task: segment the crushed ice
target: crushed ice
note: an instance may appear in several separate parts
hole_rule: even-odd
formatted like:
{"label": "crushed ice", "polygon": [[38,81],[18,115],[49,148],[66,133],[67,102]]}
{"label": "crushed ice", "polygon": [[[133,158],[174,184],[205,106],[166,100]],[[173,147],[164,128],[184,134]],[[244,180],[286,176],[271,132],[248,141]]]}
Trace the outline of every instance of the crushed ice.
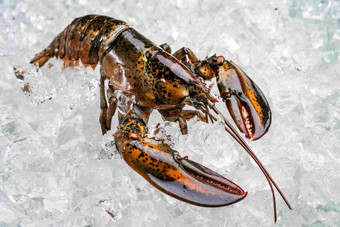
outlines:
{"label": "crushed ice", "polygon": [[[259,169],[246,153],[224,130],[222,125],[189,121],[190,134],[186,136],[180,135],[178,125],[162,121],[160,114],[152,113],[149,130],[153,132],[159,127],[156,136],[167,137],[173,148],[229,178],[250,192],[247,198],[240,203],[227,207],[215,209],[197,207],[175,200],[158,191],[127,166],[117,153],[113,144],[112,132],[102,136],[98,119],[100,113],[98,80],[99,70],[81,69],[61,71],[62,63],[55,60],[50,61],[52,67],[45,67],[40,70],[28,63],[34,54],[45,48],[54,37],[76,17],[91,13],[104,14],[126,21],[157,44],[168,42],[174,51],[183,46],[190,47],[200,58],[217,53],[238,63],[262,89],[269,101],[273,112],[273,122],[268,134],[250,145],[281,188],[293,206],[293,211],[288,210],[282,200],[277,196],[279,214],[278,225],[287,226],[340,226],[340,154],[340,82],[339,51],[340,33],[339,26],[340,4],[337,0],[320,1],[312,0],[258,1],[244,0],[228,1],[216,0],[210,1],[178,0],[174,1],[92,0],[40,1],[0,0],[0,64],[1,68],[0,91],[0,226],[207,226],[273,226],[272,200],[269,187]],[[25,71],[33,92],[30,96],[21,91],[22,84],[14,76],[13,67]],[[226,112],[224,104],[220,102],[219,109]],[[118,124],[115,116],[113,128]]]}

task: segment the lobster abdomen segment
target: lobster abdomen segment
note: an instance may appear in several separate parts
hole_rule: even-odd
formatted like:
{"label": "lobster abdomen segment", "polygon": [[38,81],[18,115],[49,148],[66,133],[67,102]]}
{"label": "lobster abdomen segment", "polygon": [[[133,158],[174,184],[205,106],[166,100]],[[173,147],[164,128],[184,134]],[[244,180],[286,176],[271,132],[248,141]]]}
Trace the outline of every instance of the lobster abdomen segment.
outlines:
{"label": "lobster abdomen segment", "polygon": [[48,47],[39,53],[32,59],[30,63],[37,63],[41,68],[50,58],[54,57],[62,59],[64,62],[64,68],[71,66],[78,65],[80,60],[83,65],[95,68],[100,60],[108,45],[114,41],[121,33],[129,28],[129,26],[126,22],[105,16],[93,15],[89,15],[77,18],[60,33],[53,40]]}

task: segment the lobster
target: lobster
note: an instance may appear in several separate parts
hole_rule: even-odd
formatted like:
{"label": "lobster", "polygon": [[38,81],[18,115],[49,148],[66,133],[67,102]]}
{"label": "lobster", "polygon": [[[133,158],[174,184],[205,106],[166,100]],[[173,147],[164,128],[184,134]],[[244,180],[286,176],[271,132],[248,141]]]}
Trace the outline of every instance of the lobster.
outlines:
{"label": "lobster", "polygon": [[[177,151],[163,141],[148,137],[148,130],[147,125],[151,112],[156,108],[165,120],[179,123],[181,134],[188,134],[187,121],[195,117],[200,121],[209,122],[214,122],[218,119],[209,111],[211,110],[222,118],[227,132],[245,149],[258,165],[269,183],[273,197],[274,215],[275,223],[277,218],[275,197],[273,184],[289,208],[293,209],[275,182],[251,149],[240,135],[215,106],[217,99],[212,96],[205,82],[216,78],[220,95],[238,129],[250,140],[256,140],[263,136],[268,130],[271,122],[271,113],[269,105],[261,90],[246,74],[239,66],[221,56],[214,55],[203,60],[199,60],[189,48],[184,47],[172,54],[170,46],[166,44],[158,46],[131,27],[126,22],[105,16],[93,15],[87,15],[76,19],[50,43],[48,47],[37,54],[30,62],[41,67],[52,57],[61,58],[64,62],[64,68],[72,66],[78,66],[80,61],[85,67],[91,66],[94,70],[100,64],[100,103],[101,113],[99,119],[103,135],[111,129],[111,120],[118,108],[124,111],[118,111],[119,126],[114,135],[115,145],[119,153],[128,165],[155,187],[170,196],[191,204],[207,207],[218,207],[232,204],[240,201],[247,196],[247,192],[231,181],[210,169],[185,157],[181,157]],[[123,104],[118,103],[119,94],[128,97],[128,101]],[[105,80],[109,80],[108,87],[105,94]],[[193,106],[195,110],[184,109],[185,106]]]}

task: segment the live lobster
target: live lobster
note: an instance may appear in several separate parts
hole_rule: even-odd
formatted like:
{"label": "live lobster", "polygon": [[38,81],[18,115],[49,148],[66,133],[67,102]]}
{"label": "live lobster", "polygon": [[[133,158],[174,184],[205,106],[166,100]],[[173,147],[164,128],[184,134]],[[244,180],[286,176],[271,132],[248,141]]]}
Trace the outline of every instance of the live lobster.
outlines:
{"label": "live lobster", "polygon": [[[225,103],[237,127],[248,139],[253,140],[259,139],[267,132],[271,122],[271,113],[269,105],[261,90],[245,73],[239,66],[221,56],[214,55],[203,60],[198,60],[194,53],[188,48],[183,47],[171,56],[171,49],[166,43],[158,46],[142,35],[123,21],[105,16],[93,15],[88,15],[76,19],[50,43],[48,47],[36,55],[30,62],[41,67],[52,57],[61,58],[64,62],[64,68],[71,66],[78,66],[80,61],[85,67],[90,66],[94,69],[99,63],[100,67],[100,104],[101,110],[100,123],[103,134],[111,129],[111,120],[116,111],[118,97],[116,92],[127,97],[129,101],[119,108],[127,110],[119,113],[119,125],[115,137],[115,146],[127,164],[159,190],[173,197],[191,204],[208,207],[216,207],[228,205],[239,201],[245,198],[247,194],[241,187],[208,168],[180,155],[163,141],[148,137],[147,123],[151,112],[156,108],[166,121],[179,122],[180,129],[183,135],[188,133],[187,121],[197,116],[198,120],[215,122],[217,118],[208,110],[212,110],[223,119],[227,131],[250,155],[258,165],[268,181],[273,195],[274,211],[274,217],[276,222],[276,205],[273,185],[281,195],[288,207],[292,209],[289,203],[279,188],[261,163],[247,144],[215,106],[216,99],[210,93],[210,89],[205,85],[205,81],[216,78],[221,98]],[[193,106],[197,110],[183,110],[186,105]],[[109,80],[107,94],[105,94],[105,80]]]}

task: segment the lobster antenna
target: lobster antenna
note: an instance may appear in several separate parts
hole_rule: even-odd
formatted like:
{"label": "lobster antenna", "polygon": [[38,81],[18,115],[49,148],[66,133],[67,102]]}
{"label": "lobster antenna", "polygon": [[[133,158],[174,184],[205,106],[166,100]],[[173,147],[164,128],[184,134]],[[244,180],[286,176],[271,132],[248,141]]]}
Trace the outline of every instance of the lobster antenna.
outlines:
{"label": "lobster antenna", "polygon": [[288,208],[292,210],[292,208],[282,192],[270,175],[258,158],[248,145],[237,132],[234,128],[227,120],[223,115],[213,104],[209,103],[209,106],[214,112],[222,117],[227,127],[225,127],[227,132],[244,148],[257,164],[258,165],[265,176],[271,188],[272,193],[273,197],[274,209],[274,218],[276,223],[276,207],[275,194],[272,187],[271,183],[273,184],[285,202],[288,207]]}

